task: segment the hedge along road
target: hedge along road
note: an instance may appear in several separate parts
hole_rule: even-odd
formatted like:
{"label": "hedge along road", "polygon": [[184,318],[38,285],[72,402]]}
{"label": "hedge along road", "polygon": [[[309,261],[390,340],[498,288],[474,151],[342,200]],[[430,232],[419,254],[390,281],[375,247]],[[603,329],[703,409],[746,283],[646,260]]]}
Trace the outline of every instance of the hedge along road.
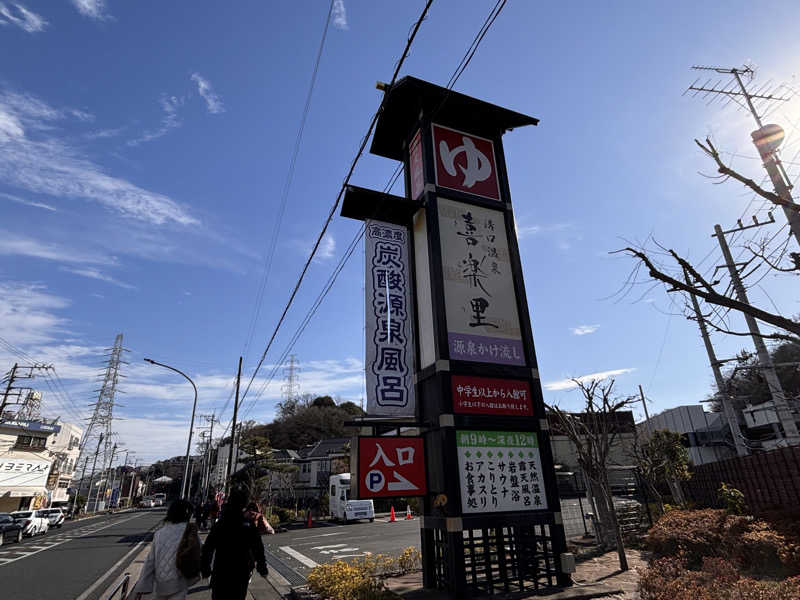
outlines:
{"label": "hedge along road", "polygon": [[340,559],[345,560],[363,556],[368,553],[398,555],[409,546],[420,548],[420,519],[404,520],[404,513],[398,513],[399,520],[393,523],[387,522],[386,517],[377,517],[374,523],[363,521],[345,525],[316,526],[311,529],[299,529],[263,537],[272,569],[280,571],[281,567],[272,563],[275,559],[280,560],[284,566],[290,568],[297,576],[294,582],[289,576],[290,583],[299,583],[315,565]]}
{"label": "hedge along road", "polygon": [[[26,538],[22,544],[11,543],[0,547],[0,597],[18,600],[59,600],[79,598],[100,579],[108,577],[89,594],[84,596],[85,600],[95,600],[105,589],[105,585],[134,558],[132,551],[143,539],[149,539],[152,530],[164,519],[164,509],[153,511],[125,512],[66,524],[61,530],[55,529],[42,536]],[[111,572],[108,571],[130,552],[130,555]]]}

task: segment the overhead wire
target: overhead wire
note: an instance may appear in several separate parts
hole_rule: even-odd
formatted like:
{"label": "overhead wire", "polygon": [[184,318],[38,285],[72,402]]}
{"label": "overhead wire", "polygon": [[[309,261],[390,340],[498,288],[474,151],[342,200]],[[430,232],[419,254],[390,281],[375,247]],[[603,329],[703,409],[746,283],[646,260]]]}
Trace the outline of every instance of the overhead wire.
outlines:
{"label": "overhead wire", "polygon": [[[378,119],[382,113],[387,95],[384,95],[378,109],[371,118],[369,126],[350,165],[347,173],[308,257],[293,288],[288,300],[243,393],[240,402],[245,399],[260,369],[263,364],[276,336],[282,325],[321,243],[338,208],[346,188],[371,136]],[[396,82],[399,72],[409,53],[412,44],[420,27],[425,19],[433,0],[428,0],[420,16],[415,24],[400,58],[397,63],[389,85],[390,88]]]}
{"label": "overhead wire", "polygon": [[[289,354],[328,293],[347,262],[363,237],[366,227],[362,225],[348,246],[336,267],[298,328],[280,358],[275,364],[271,372],[256,394],[243,414],[243,418],[248,415],[269,385],[288,354]],[[506,0],[499,0],[492,9],[456,68],[447,85],[447,89],[451,90],[472,60],[483,38],[506,4]],[[393,172],[383,190],[385,194],[391,191],[403,170],[403,164],[399,163]],[[446,100],[447,96],[431,114],[431,119],[440,111]],[[398,68],[395,72],[395,79],[397,74]]]}

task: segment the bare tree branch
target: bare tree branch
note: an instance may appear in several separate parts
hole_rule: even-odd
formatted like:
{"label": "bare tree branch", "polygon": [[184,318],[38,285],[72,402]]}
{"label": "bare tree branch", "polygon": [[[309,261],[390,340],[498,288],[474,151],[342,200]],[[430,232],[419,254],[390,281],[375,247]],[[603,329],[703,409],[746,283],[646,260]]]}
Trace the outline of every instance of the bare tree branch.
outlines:
{"label": "bare tree branch", "polygon": [[790,255],[795,265],[791,268],[784,268],[772,263],[767,257],[763,248],[761,252],[758,252],[748,245],[744,247],[756,257],[760,258],[771,268],[777,271],[784,272],[793,272],[797,273],[800,272],[800,253],[791,252]]}
{"label": "bare tree branch", "polygon": [[[745,337],[750,337],[753,335],[757,335],[763,339],[768,339],[788,342],[800,345],[800,337],[777,333],[763,334],[762,333],[756,334],[749,332],[740,332],[734,331],[721,327],[709,320],[705,320],[705,324],[716,331],[731,335]],[[696,320],[696,317],[690,316],[689,315],[688,320]]]}
{"label": "bare tree branch", "polygon": [[707,146],[695,139],[696,144],[709,156],[716,162],[720,174],[730,177],[742,183],[757,194],[772,203],[779,206],[785,207],[796,212],[800,212],[800,206],[790,201],[784,199],[776,193],[764,189],[753,180],[745,177],[724,164],[718,152],[709,138],[705,138]]}
{"label": "bare tree branch", "polygon": [[[791,320],[756,307],[730,298],[719,293],[706,284],[701,288],[697,288],[666,273],[658,269],[648,256],[643,252],[630,247],[611,252],[611,254],[625,252],[640,259],[648,269],[649,275],[653,278],[668,284],[674,289],[694,295],[710,303],[729,308],[752,316],[757,319],[800,336],[800,323]],[[680,259],[682,266],[689,264],[686,260]],[[674,251],[670,251],[674,256],[678,256]]]}

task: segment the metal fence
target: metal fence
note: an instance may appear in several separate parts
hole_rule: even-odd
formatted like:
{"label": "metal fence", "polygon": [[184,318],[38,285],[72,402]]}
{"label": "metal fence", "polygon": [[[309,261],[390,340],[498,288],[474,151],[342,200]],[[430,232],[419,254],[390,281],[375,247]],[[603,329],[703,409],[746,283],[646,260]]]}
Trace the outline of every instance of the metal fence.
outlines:
{"label": "metal fence", "polygon": [[714,507],[719,505],[718,492],[722,482],[739,490],[744,494],[746,502],[751,511],[758,512],[767,510],[795,508],[800,507],[800,447],[793,446],[701,465],[693,468],[691,479],[682,485],[688,500],[700,507]]}

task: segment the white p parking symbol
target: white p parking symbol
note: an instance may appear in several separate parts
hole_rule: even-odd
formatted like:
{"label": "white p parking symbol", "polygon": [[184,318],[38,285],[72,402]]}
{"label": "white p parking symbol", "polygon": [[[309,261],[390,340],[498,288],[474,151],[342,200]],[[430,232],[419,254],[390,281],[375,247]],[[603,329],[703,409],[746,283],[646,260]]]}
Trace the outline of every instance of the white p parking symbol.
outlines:
{"label": "white p parking symbol", "polygon": [[385,475],[379,470],[375,469],[368,472],[365,478],[365,485],[370,492],[376,493],[382,490],[385,484]]}

